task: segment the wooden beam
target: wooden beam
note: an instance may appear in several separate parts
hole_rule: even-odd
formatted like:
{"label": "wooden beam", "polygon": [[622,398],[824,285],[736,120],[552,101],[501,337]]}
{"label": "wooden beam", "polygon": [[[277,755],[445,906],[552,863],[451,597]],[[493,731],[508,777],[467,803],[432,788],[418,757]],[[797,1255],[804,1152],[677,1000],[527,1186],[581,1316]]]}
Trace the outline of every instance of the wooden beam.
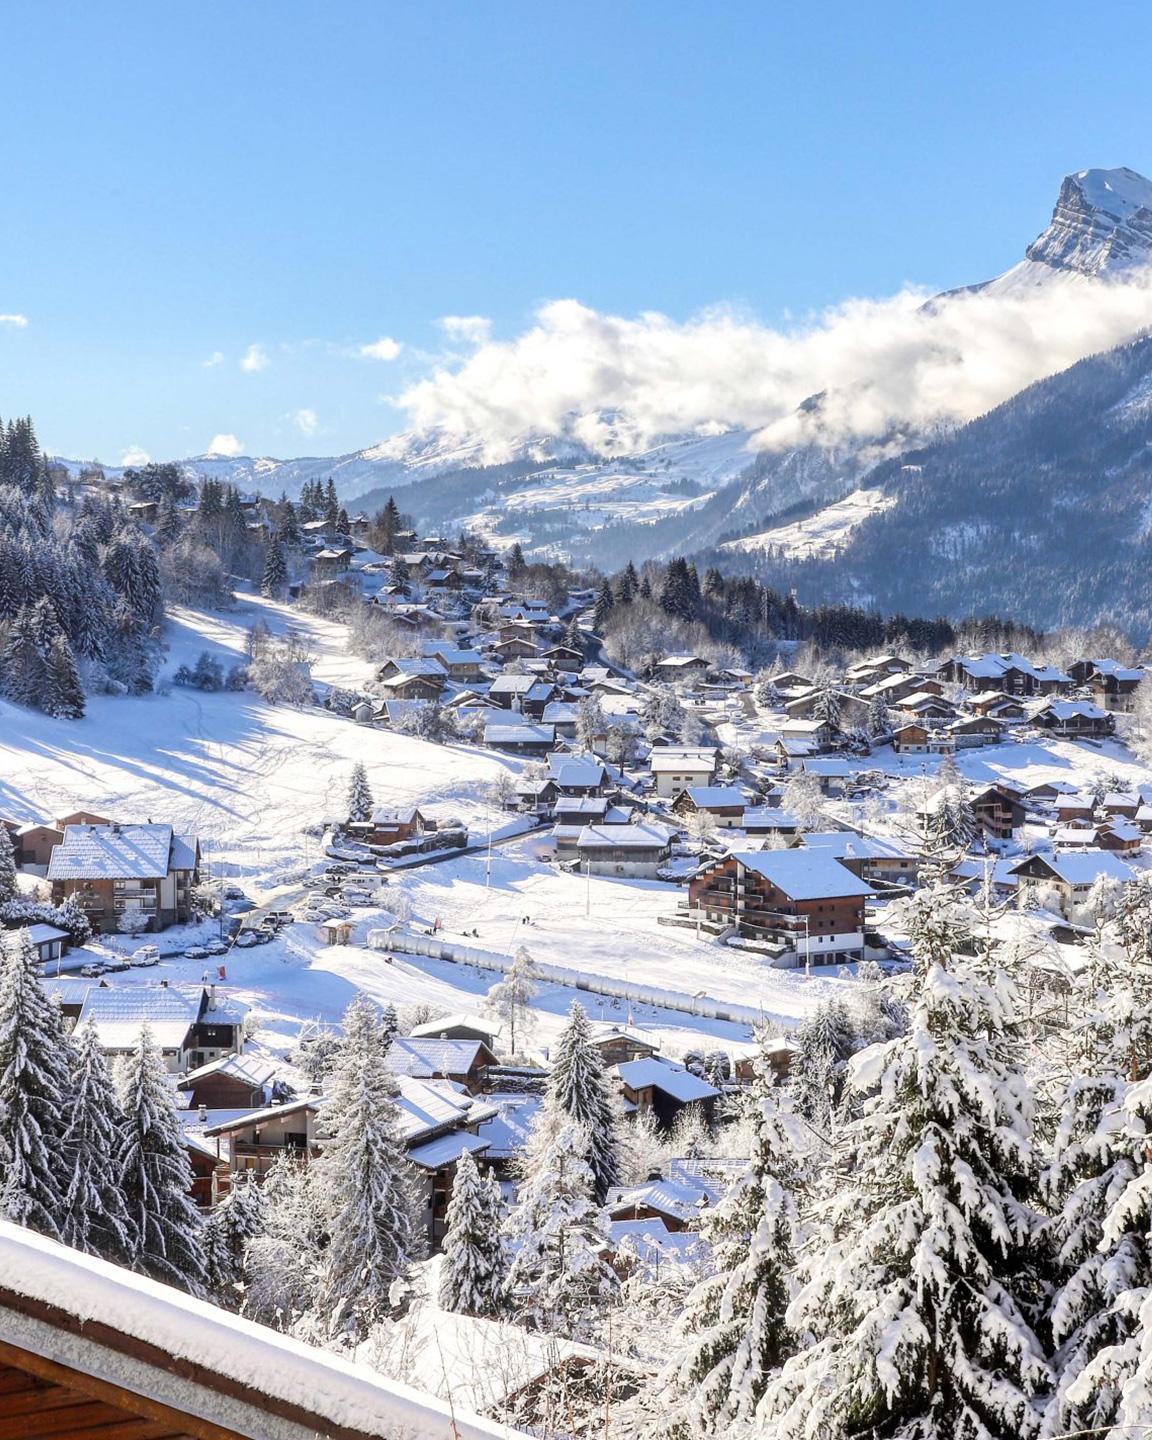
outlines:
{"label": "wooden beam", "polygon": [[[191,1437],[195,1440],[251,1440],[248,1436],[150,1399],[118,1385],[78,1371],[0,1340],[0,1361],[44,1381],[71,1389],[135,1417],[168,1426],[171,1434]],[[106,1440],[114,1440],[111,1435],[106,1434]]]}

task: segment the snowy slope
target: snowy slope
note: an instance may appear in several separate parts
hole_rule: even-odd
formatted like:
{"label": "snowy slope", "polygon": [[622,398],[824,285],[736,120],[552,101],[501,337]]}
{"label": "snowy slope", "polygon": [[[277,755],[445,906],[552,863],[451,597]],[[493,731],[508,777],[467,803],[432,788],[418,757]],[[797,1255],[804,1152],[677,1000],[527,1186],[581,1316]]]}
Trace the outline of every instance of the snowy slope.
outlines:
{"label": "snowy slope", "polygon": [[721,548],[727,551],[746,552],[771,549],[788,558],[796,559],[833,556],[862,521],[870,515],[888,508],[896,501],[879,490],[859,489],[803,519],[725,543]]}

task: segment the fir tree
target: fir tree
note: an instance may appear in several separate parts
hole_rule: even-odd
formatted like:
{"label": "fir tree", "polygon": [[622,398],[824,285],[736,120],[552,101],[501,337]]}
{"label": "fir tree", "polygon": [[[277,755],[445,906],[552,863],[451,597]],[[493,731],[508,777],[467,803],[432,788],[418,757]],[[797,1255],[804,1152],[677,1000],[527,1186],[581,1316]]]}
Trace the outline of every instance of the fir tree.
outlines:
{"label": "fir tree", "polygon": [[0,824],[0,905],[5,904],[17,895],[17,872],[15,860],[15,854],[10,832],[5,825]]}
{"label": "fir tree", "polygon": [[793,1062],[791,1076],[796,1112],[811,1123],[820,1134],[827,1136],[831,1127],[833,1115],[839,1100],[844,1065],[855,1050],[855,1038],[849,1014],[843,1002],[834,998],[819,1005],[796,1033],[797,1054]]}
{"label": "fir tree", "polygon": [[578,1002],[573,1002],[567,1023],[556,1046],[546,1092],[546,1107],[567,1116],[580,1127],[588,1142],[588,1159],[593,1177],[593,1193],[597,1203],[602,1204],[610,1188],[619,1183],[619,1143],[614,1114],[600,1056],[592,1043],[592,1029],[585,1010]]}
{"label": "fir tree", "polygon": [[264,1191],[255,1180],[238,1173],[233,1176],[231,1188],[210,1213],[203,1231],[208,1293],[214,1302],[232,1310],[239,1310],[243,1299],[246,1255],[250,1245],[263,1231]]}
{"label": "fir tree", "polygon": [[290,1332],[302,1327],[312,1335],[320,1328],[316,1323],[327,1235],[326,1224],[327,1197],[321,1192],[325,1181],[318,1163],[286,1158],[275,1165],[263,1185],[261,1195],[262,1227],[247,1243],[244,1253],[243,1313],[261,1323]]}
{"label": "fir tree", "polygon": [[606,577],[601,583],[596,599],[593,614],[593,627],[597,634],[603,634],[609,617],[614,607],[615,602],[611,586]]}
{"label": "fir tree", "polygon": [[272,536],[267,548],[260,589],[262,597],[275,599],[282,597],[288,582],[288,573],[283,544],[279,534]]}
{"label": "fir tree", "polygon": [[330,1199],[327,1216],[329,1241],[324,1253],[321,1286],[321,1312],[331,1330],[360,1335],[391,1312],[391,1286],[405,1276],[420,1247],[418,1208],[410,1169],[401,1140],[395,1103],[396,1083],[386,1059],[390,1038],[380,1025],[376,1008],[361,996],[346,1011],[342,1047],[331,1082],[324,1120],[328,1137],[316,1169],[321,1172],[322,1193]]}
{"label": "fir tree", "polygon": [[908,1035],[889,1046],[879,1088],[848,1135],[854,1157],[853,1180],[837,1195],[810,1279],[787,1315],[792,1327],[814,1334],[814,1343],[786,1364],[761,1401],[759,1418],[776,1440],[806,1437],[884,1436],[888,1440],[1026,1440],[1039,1430],[1038,1396],[1050,1379],[1040,1348],[1026,1317],[1020,1273],[1036,1219],[1017,1196],[1031,1184],[1031,1095],[1018,1069],[1005,1061],[1003,1038],[1015,1025],[1012,993],[1001,975],[987,981],[949,952],[945,920],[924,930],[934,938],[916,949],[923,976]]}
{"label": "fir tree", "polygon": [[712,1254],[713,1272],[700,1282],[688,1298],[681,1326],[686,1338],[686,1351],[673,1368],[671,1377],[687,1419],[673,1426],[684,1433],[726,1434],[731,1424],[751,1422],[771,1376],[798,1346],[784,1316],[791,1297],[796,1208],[795,1137],[790,1133],[787,1115],[781,1111],[768,1058],[760,1054],[753,1103],[753,1151],[748,1166],[714,1210],[705,1213],[700,1230]]}
{"label": "fir tree", "polygon": [[7,698],[22,706],[38,706],[45,688],[45,662],[37,641],[31,612],[26,606],[17,616],[10,630],[0,658],[0,687]]}
{"label": "fir tree", "polygon": [[451,1195],[446,1214],[447,1234],[444,1242],[440,1284],[440,1304],[447,1310],[478,1316],[493,1316],[502,1308],[507,1259],[501,1230],[502,1204],[498,1183],[492,1173],[482,1175],[471,1152],[465,1151],[455,1168]]}
{"label": "fir tree", "polygon": [[121,1265],[131,1266],[136,1258],[137,1234],[129,1215],[121,1178],[120,1161],[126,1141],[125,1121],[95,1025],[90,1021],[81,1028],[69,1055],[72,1063],[70,1082],[72,1100],[62,1147],[72,1168],[62,1214],[61,1237],[63,1243]]}
{"label": "fir tree", "polygon": [[370,821],[374,806],[373,798],[364,765],[358,761],[354,767],[351,774],[347,798],[348,823],[362,823]]}
{"label": "fir tree", "polygon": [[39,980],[37,955],[26,929],[3,942],[0,960],[0,1212],[8,1219],[59,1239],[72,1167],[69,1149],[63,1143],[72,1099],[68,1041],[59,1009],[48,999]]}
{"label": "fir tree", "polygon": [[71,648],[65,636],[59,633],[51,643],[45,662],[42,707],[48,715],[60,718],[79,719],[85,715],[85,696]]}
{"label": "fir tree", "polygon": [[201,1296],[207,1279],[200,1216],[190,1196],[194,1177],[175,1111],[175,1094],[148,1025],[143,1025],[135,1048],[126,1058],[117,1077],[120,1101],[125,1119],[125,1142],[120,1163],[129,1219],[138,1234],[136,1267],[151,1277]]}
{"label": "fir tree", "polygon": [[616,597],[617,602],[623,605],[630,604],[636,596],[639,585],[637,573],[633,562],[629,561],[617,580]]}
{"label": "fir tree", "polygon": [[526,568],[526,563],[521,544],[517,540],[509,549],[505,562],[505,569],[510,579],[514,579],[521,575]]}
{"label": "fir tree", "polygon": [[544,1331],[585,1337],[595,1332],[600,1308],[618,1287],[614,1273],[600,1256],[607,1247],[606,1228],[595,1197],[595,1176],[587,1159],[592,1140],[585,1128],[564,1116],[543,1113],[538,1118],[538,1131],[526,1162],[516,1204],[504,1226],[513,1254],[505,1288],[514,1307],[531,1326]]}

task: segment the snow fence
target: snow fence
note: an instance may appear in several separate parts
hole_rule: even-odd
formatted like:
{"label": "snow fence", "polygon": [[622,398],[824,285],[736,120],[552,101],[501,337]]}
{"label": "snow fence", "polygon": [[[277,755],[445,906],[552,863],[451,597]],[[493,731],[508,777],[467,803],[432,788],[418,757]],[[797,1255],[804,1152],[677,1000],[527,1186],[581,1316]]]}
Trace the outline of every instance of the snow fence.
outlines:
{"label": "snow fence", "polygon": [[[592,977],[567,967],[534,960],[534,968],[539,976],[575,989],[706,1018],[741,1024],[757,1024],[768,1018],[761,1008],[717,999],[703,994],[691,996],[684,993],[597,975]],[[436,935],[419,934],[400,926],[371,929],[366,937],[369,947],[377,950],[422,956],[502,972],[508,971],[514,962],[512,956],[446,940]]]}

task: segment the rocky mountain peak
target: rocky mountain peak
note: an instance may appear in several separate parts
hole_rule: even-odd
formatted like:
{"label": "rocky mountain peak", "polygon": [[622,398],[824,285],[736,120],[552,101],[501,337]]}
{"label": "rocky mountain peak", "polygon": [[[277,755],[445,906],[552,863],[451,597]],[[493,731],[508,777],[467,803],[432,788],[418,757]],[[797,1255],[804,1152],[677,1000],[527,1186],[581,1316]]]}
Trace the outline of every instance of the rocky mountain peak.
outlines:
{"label": "rocky mountain peak", "polygon": [[1152,183],[1133,170],[1125,167],[1113,169],[1086,169],[1064,178],[1050,225],[1026,251],[1028,259],[1056,269],[1090,275],[1112,274],[1152,260]]}

